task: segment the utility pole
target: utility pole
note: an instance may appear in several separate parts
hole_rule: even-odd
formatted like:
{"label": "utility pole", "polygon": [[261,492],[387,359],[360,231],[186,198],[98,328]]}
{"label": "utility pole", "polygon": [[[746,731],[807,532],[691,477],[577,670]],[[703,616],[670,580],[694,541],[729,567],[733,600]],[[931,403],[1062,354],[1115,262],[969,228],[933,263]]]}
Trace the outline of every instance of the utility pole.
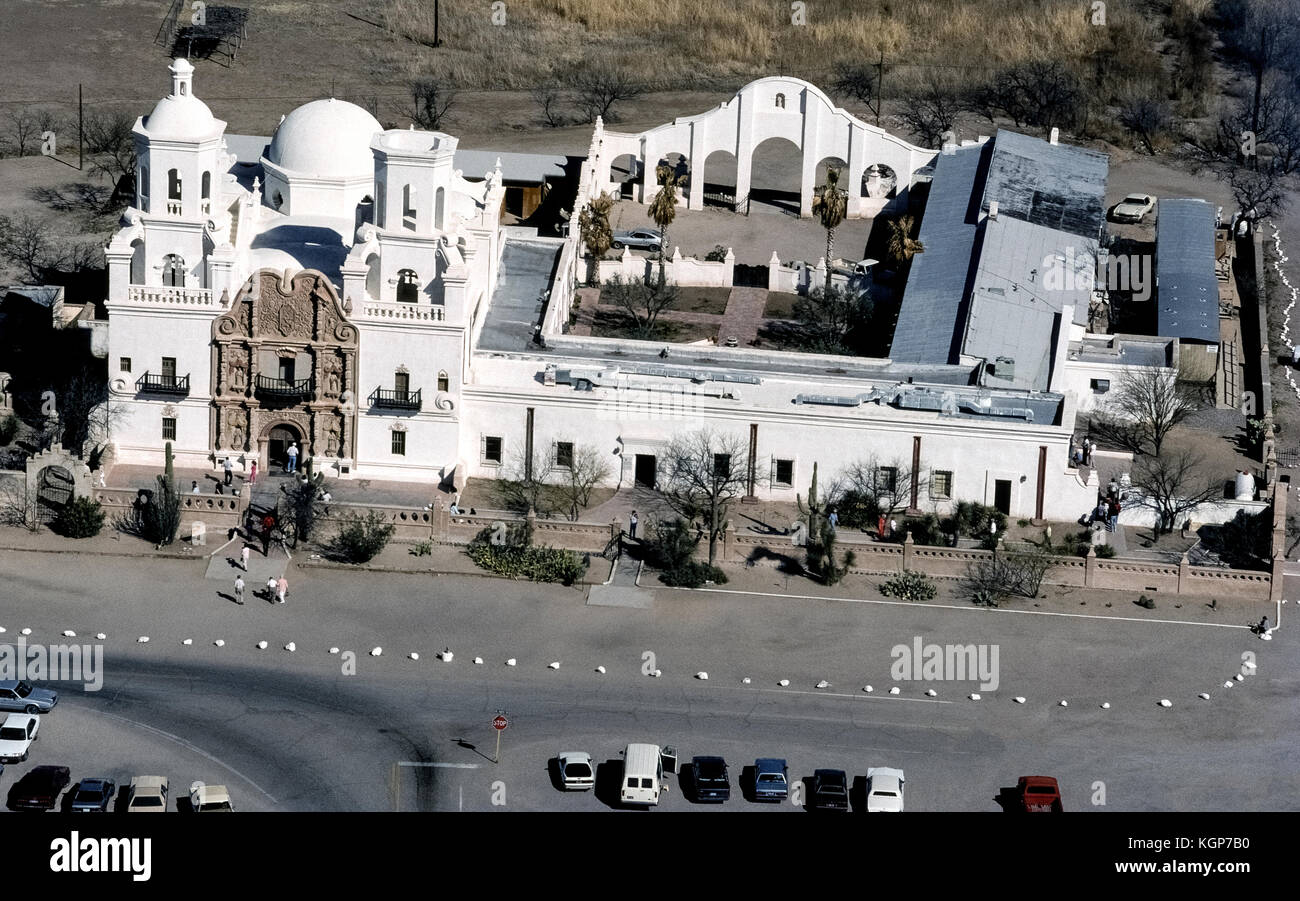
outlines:
{"label": "utility pole", "polygon": [[434,36],[433,45],[435,48],[440,46],[439,27],[440,29],[440,0],[434,0]]}
{"label": "utility pole", "polygon": [[83,108],[82,85],[80,82],[78,88],[78,127],[79,143],[78,166],[79,171],[83,170],[84,138],[84,121]]}
{"label": "utility pole", "polygon": [[883,77],[884,59],[883,48],[880,52],[880,59],[876,66],[877,70],[877,93],[875,115],[875,126],[880,127],[880,117],[883,98]]}

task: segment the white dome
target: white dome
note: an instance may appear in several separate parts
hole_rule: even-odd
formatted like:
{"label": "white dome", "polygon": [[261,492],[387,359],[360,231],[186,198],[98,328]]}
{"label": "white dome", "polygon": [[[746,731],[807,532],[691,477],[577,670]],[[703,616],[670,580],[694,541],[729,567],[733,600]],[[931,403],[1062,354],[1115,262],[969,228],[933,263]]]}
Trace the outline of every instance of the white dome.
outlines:
{"label": "white dome", "polygon": [[282,120],[276,130],[267,153],[267,160],[282,168],[299,174],[332,177],[356,177],[372,175],[374,166],[370,144],[375,134],[383,130],[381,125],[368,111],[352,103],[331,98],[311,102],[295,109]]}
{"label": "white dome", "polygon": [[143,127],[151,137],[187,139],[206,138],[218,129],[219,124],[206,104],[194,95],[192,89],[192,79],[193,67],[186,60],[178,59],[168,69],[172,73],[173,91],[159,101],[152,112],[143,122]]}

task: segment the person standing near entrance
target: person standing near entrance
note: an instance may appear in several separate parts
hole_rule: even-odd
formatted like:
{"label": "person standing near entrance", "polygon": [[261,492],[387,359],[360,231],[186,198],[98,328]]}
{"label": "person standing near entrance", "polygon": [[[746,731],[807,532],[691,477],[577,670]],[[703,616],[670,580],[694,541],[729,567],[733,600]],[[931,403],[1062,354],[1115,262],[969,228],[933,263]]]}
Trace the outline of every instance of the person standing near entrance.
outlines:
{"label": "person standing near entrance", "polygon": [[287,459],[286,472],[292,473],[296,471],[299,451],[296,441],[291,443],[287,451]]}
{"label": "person standing near entrance", "polygon": [[242,575],[237,575],[234,586],[236,604],[244,605],[244,599],[245,583]]}
{"label": "person standing near entrance", "polygon": [[257,462],[255,459],[251,464],[250,473],[248,481],[250,485],[254,484],[257,476]]}
{"label": "person standing near entrance", "polygon": [[228,487],[232,485],[233,475],[233,470],[231,461],[229,457],[223,459],[224,481],[224,486]]}
{"label": "person standing near entrance", "polygon": [[630,514],[629,523],[629,535],[631,539],[636,540],[636,532],[639,520],[638,521],[637,513],[634,509]]}

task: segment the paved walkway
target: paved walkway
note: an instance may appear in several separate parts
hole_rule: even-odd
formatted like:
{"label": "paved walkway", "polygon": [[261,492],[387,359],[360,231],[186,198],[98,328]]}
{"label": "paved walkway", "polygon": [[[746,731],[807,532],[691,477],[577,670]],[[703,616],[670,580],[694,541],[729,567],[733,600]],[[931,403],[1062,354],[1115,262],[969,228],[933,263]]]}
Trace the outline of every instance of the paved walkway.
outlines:
{"label": "paved walkway", "polygon": [[[326,477],[326,486],[334,501],[349,503],[365,503],[406,506],[423,506],[435,498],[446,499],[452,495],[432,483],[361,479],[339,479]],[[113,467],[107,486],[114,488],[152,488],[161,471],[159,467],[121,464]],[[183,493],[188,493],[192,482],[198,481],[202,494],[211,496],[224,475],[220,469],[176,468],[174,472],[177,483]],[[288,483],[290,475],[275,467],[268,473],[259,472],[254,488],[253,501],[255,505],[270,505],[279,495],[280,486]],[[246,481],[242,475],[236,474],[231,487],[224,489],[226,494],[238,493]]]}

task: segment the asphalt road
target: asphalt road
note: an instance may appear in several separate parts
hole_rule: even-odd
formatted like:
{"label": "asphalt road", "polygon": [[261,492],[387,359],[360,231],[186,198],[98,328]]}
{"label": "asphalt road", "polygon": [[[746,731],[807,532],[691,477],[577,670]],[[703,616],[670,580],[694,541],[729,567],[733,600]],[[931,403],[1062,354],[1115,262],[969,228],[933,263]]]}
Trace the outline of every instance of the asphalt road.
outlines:
{"label": "asphalt road", "polygon": [[[861,777],[869,765],[905,768],[909,810],[996,811],[999,789],[1030,773],[1059,777],[1068,810],[1244,810],[1300,808],[1295,628],[1289,622],[1265,643],[1234,623],[1211,625],[659,590],[652,609],[588,607],[581,591],[497,580],[290,569],[289,604],[236,606],[221,597],[226,581],[204,578],[203,562],[7,552],[0,561],[2,643],[31,627],[29,642],[80,642],[106,632],[104,687],[96,693],[66,686],[28,762],[6,769],[3,786],[37,763],[62,763],[82,776],[168,775],[176,797],[195,779],[228,784],[239,810],[608,810],[608,793],[563,794],[552,785],[548,762],[559,750],[587,750],[601,763],[602,787],[617,779],[618,751],[631,740],[677,746],[681,755],[722,754],[736,777],[758,756],[787,757],[793,779],[827,766]],[[998,646],[998,687],[984,690],[969,681],[894,681],[891,648],[925,642]],[[699,810],[797,811],[793,804],[758,807],[735,794],[731,803]],[[497,765],[491,720],[499,710],[510,718]],[[690,807],[675,780],[663,808]],[[1238,682],[1243,654],[1256,654],[1257,668]],[[449,664],[434,657],[446,647],[454,651]]]}

